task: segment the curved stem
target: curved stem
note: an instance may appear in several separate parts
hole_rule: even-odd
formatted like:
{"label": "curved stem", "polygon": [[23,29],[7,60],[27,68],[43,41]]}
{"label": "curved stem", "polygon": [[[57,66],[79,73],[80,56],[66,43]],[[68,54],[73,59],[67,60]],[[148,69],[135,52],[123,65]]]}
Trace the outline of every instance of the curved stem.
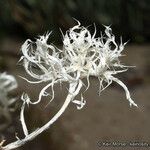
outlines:
{"label": "curved stem", "polygon": [[40,128],[39,128],[31,133],[27,135],[26,135],[24,139],[20,139],[5,146],[1,146],[0,149],[1,150],[11,150],[19,147],[23,145],[29,141],[33,140],[33,139],[41,133],[46,130],[61,116],[68,106],[69,104],[79,92],[82,86],[82,82],[80,80],[79,83],[75,82],[74,83],[70,83],[69,92],[63,105],[61,108],[55,115],[52,119],[43,126]]}

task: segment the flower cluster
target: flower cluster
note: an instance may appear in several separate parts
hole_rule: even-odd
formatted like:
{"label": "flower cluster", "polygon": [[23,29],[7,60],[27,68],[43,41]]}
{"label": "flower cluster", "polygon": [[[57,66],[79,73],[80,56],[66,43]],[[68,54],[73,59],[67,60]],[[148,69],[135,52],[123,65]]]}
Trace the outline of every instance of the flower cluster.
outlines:
{"label": "flower cluster", "polygon": [[52,87],[52,99],[54,98],[54,94],[53,87],[54,84],[60,82],[67,82],[69,83],[74,82],[78,82],[84,78],[88,80],[87,90],[90,84],[89,77],[94,76],[98,78],[100,83],[99,91],[102,91],[112,83],[112,81],[116,82],[123,87],[126,93],[126,96],[129,101],[131,105],[137,106],[130,97],[129,91],[125,85],[118,79],[112,75],[126,71],[128,67],[121,64],[118,57],[122,56],[121,52],[124,50],[125,42],[123,45],[122,40],[118,46],[115,40],[115,36],[112,34],[112,30],[109,26],[105,26],[105,34],[99,37],[95,37],[96,33],[96,27],[94,33],[92,36],[88,29],[80,25],[80,21],[77,25],[67,31],[65,35],[63,35],[63,49],[61,50],[55,46],[47,43],[50,33],[40,37],[34,42],[28,39],[22,46],[22,54],[21,61],[23,58],[23,64],[25,69],[28,74],[37,81],[30,81],[24,78],[26,80],[31,83],[35,83],[48,82],[48,85],[42,89],[38,101],[34,102],[29,101],[32,104],[36,104],[41,101],[41,96],[50,95],[45,91],[50,87]]}

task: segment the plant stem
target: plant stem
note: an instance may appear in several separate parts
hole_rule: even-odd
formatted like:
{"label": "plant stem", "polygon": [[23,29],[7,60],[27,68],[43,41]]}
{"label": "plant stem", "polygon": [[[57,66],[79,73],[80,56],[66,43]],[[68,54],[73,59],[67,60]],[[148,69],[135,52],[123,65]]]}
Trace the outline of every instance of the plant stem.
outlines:
{"label": "plant stem", "polygon": [[60,109],[55,115],[52,119],[43,126],[40,128],[39,128],[26,136],[25,137],[24,139],[20,139],[5,146],[1,146],[0,149],[1,150],[11,150],[19,147],[23,145],[29,141],[33,140],[36,136],[41,135],[39,134],[46,130],[61,116],[68,106],[69,104],[79,92],[82,86],[81,80],[80,82],[79,80],[79,85],[77,82],[73,83],[70,83],[69,92],[63,105]]}

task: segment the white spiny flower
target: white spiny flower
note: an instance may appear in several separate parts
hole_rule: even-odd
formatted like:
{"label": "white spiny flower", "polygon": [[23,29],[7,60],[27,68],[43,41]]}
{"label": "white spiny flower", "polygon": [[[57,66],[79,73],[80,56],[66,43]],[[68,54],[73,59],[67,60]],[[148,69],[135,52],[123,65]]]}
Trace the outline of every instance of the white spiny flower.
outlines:
{"label": "white spiny flower", "polygon": [[[86,90],[90,85],[89,77],[92,76],[96,77],[100,81],[100,86],[99,90],[100,92],[107,88],[113,81],[119,84],[125,91],[127,99],[131,105],[137,106],[131,98],[128,89],[124,83],[114,76],[119,73],[126,71],[128,67],[121,64],[118,58],[123,55],[121,54],[124,49],[125,44],[123,44],[121,39],[120,45],[117,45],[115,38],[110,27],[105,25],[105,34],[95,38],[96,34],[96,27],[93,36],[88,29],[80,25],[81,24],[77,20],[78,24],[72,28],[69,29],[63,37],[63,49],[59,50],[56,46],[47,43],[50,33],[47,34],[36,39],[36,41],[26,40],[21,49],[23,55],[20,60],[23,60],[23,65],[27,73],[36,80],[30,82],[27,78],[23,78],[30,83],[37,84],[37,83],[46,82],[47,84],[41,91],[39,94],[39,97],[37,101],[32,102],[27,94],[24,94],[22,97],[23,103],[21,111],[20,118],[25,136],[23,139],[19,139],[15,142],[9,144],[3,147],[2,146],[2,150],[7,150],[14,149],[26,143],[34,138],[42,132],[50,127],[63,113],[68,106],[70,102],[72,102],[77,105],[77,109],[82,109],[86,102],[83,97],[81,92],[81,100],[76,100],[75,97],[79,94],[81,89],[84,84],[81,79],[87,78],[88,84]],[[38,104],[41,100],[43,96],[47,96],[50,94],[45,91],[51,86],[52,96],[51,101],[54,97],[53,85],[59,82],[67,82],[69,85],[68,94],[64,103],[60,110],[55,114],[53,118],[49,120],[46,124],[34,131],[29,133],[25,122],[24,113],[25,105]]]}
{"label": "white spiny flower", "polygon": [[[65,66],[67,74],[72,74],[74,78],[78,79],[87,78],[89,82],[89,76],[94,76],[98,78],[100,82],[100,92],[103,90],[114,81],[116,82],[123,87],[125,91],[127,96],[126,96],[129,101],[131,105],[138,106],[131,100],[129,92],[126,86],[118,79],[112,76],[118,73],[123,72],[127,70],[127,67],[120,64],[119,57],[122,56],[121,53],[124,48],[124,44],[122,44],[122,40],[120,45],[117,45],[115,41],[115,37],[112,33],[112,31],[110,27],[109,26],[105,26],[105,36],[102,36],[98,38],[95,38],[95,31],[94,35],[91,35],[87,28],[80,26],[80,24],[78,21],[78,25],[75,26],[65,33],[63,44],[64,44],[63,51],[65,60],[64,61]],[[103,82],[106,82],[107,84],[108,85],[104,86]]]}

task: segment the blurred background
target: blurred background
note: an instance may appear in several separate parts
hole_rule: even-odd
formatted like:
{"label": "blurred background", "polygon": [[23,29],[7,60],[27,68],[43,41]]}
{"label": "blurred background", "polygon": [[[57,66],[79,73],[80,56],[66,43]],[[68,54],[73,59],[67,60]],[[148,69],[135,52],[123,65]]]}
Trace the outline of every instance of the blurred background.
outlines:
{"label": "blurred background", "polygon": [[[144,141],[150,143],[150,122],[149,118],[150,108],[150,43],[150,0],[115,0],[111,1],[105,0],[0,0],[0,72],[7,72],[14,75],[17,79],[19,87],[12,95],[18,96],[18,101],[16,105],[16,111],[12,115],[12,123],[4,130],[0,131],[0,139],[7,139],[6,143],[15,140],[15,132],[20,137],[22,136],[21,132],[22,132],[19,119],[20,104],[21,104],[19,97],[23,91],[27,92],[32,98],[37,99],[39,91],[44,85],[33,86],[35,85],[30,85],[18,77],[18,75],[26,76],[25,72],[22,66],[17,63],[21,55],[20,50],[21,46],[27,38],[33,39],[39,35],[42,35],[48,31],[53,31],[50,41],[56,45],[61,47],[62,43],[62,38],[59,27],[64,32],[76,24],[74,17],[78,20],[85,26],[92,25],[88,28],[93,34],[94,28],[93,24],[95,23],[97,28],[97,32],[104,31],[103,25],[111,25],[114,34],[115,34],[119,44],[119,37],[122,36],[124,42],[129,41],[124,52],[126,56],[120,59],[124,64],[136,66],[135,68],[131,68],[125,73],[119,75],[119,78],[128,86],[132,96],[138,105],[139,109],[135,108],[131,109],[125,97],[124,91],[117,85],[113,84],[102,93],[99,98],[98,93],[98,82],[96,78],[91,78],[91,86],[84,96],[87,101],[87,105],[80,111],[76,110],[75,106],[71,104],[64,114],[50,129],[40,136],[20,149],[21,150],[56,150],[54,149],[61,150],[89,150],[106,149],[98,146],[97,141]],[[61,90],[59,85],[55,87],[56,93],[55,100],[52,104],[45,108],[49,98],[44,98],[44,102],[41,105],[34,108],[27,109],[27,114],[26,116],[29,127],[32,130],[48,121],[59,109],[64,101],[66,94],[66,85]]]}

